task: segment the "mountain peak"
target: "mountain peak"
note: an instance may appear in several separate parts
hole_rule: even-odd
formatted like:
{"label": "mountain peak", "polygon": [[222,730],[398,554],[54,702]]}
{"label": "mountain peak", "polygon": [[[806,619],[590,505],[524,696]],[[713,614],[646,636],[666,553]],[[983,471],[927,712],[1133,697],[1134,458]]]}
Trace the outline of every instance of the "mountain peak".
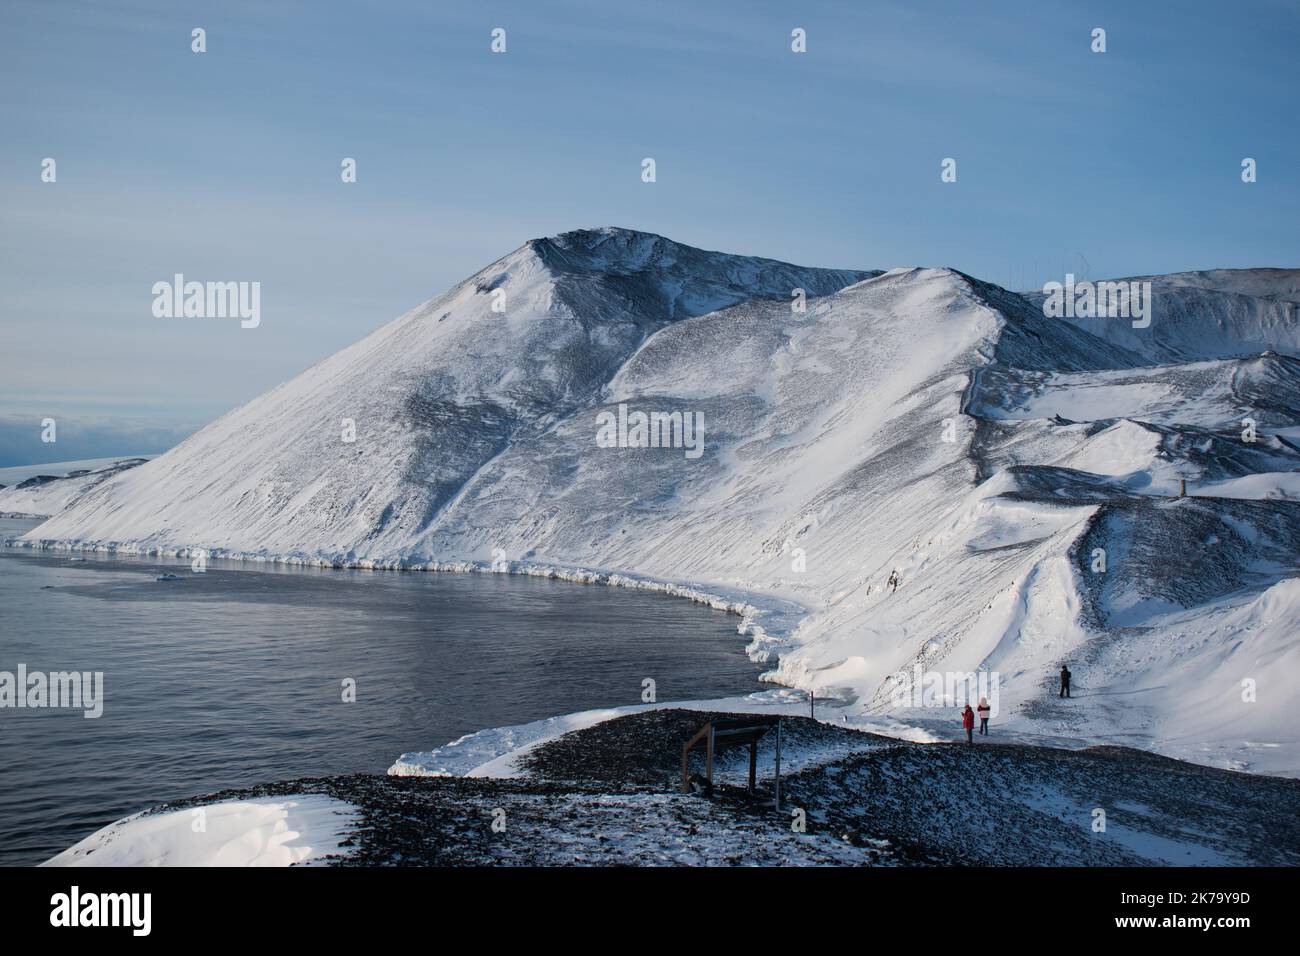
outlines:
{"label": "mountain peak", "polygon": [[[619,276],[637,275],[652,272],[670,276],[673,281],[689,284],[699,281],[706,283],[724,282],[737,287],[728,304],[751,298],[772,298],[774,282],[783,298],[802,283],[786,281],[796,277],[820,276],[816,292],[808,289],[808,295],[823,295],[853,283],[879,274],[879,270],[836,269],[805,267],[766,257],[736,254],[704,249],[679,242],[659,234],[615,226],[576,229],[530,240],[524,246],[555,272],[597,272]],[[746,295],[743,286],[747,283],[754,284],[753,295]]]}
{"label": "mountain peak", "polygon": [[625,242],[655,241],[676,244],[662,235],[640,230],[616,226],[599,226],[573,229],[549,236],[530,240],[530,244],[548,243],[567,248],[576,248],[589,247],[611,240]]}
{"label": "mountain peak", "polygon": [[636,271],[649,265],[667,250],[690,249],[659,235],[618,227],[607,226],[572,230],[531,240],[524,245],[548,264],[562,269]]}

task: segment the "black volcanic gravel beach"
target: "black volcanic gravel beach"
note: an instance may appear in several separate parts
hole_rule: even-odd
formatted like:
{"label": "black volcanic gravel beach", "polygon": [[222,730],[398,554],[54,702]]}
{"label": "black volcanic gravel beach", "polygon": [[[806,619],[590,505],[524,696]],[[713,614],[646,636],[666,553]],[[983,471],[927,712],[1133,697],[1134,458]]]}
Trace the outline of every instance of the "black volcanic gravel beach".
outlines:
{"label": "black volcanic gravel beach", "polygon": [[[1059,865],[1300,865],[1300,782],[1208,768],[1118,746],[1068,750],[1010,744],[910,744],[800,717],[784,717],[783,811],[771,807],[771,730],[762,742],[759,795],[751,799],[744,784],[748,757],[743,747],[719,753],[713,796],[680,792],[681,743],[714,714],[663,708],[619,717],[547,742],[519,758],[520,777],[508,779],[358,775],[295,780],[208,795],[157,807],[156,812],[221,801],[309,793],[326,794],[356,805],[361,822],[346,842],[347,854],[321,861],[337,865]],[[1106,832],[1096,831],[1097,810],[1105,812]],[[493,830],[494,815],[504,821],[504,830]]]}

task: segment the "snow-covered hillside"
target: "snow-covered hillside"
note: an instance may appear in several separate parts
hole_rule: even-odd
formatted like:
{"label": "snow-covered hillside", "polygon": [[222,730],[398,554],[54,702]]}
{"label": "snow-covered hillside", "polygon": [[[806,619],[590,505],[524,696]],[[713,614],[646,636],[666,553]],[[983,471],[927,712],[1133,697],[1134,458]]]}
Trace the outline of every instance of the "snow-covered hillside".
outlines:
{"label": "snow-covered hillside", "polygon": [[0,487],[0,517],[47,517],[61,512],[85,492],[121,472],[144,463],[146,458],[127,458],[103,463],[93,467],[83,467],[65,472],[50,468],[53,473],[34,475],[9,487]]}
{"label": "snow-covered hillside", "polygon": [[[1245,357],[1271,350],[1300,356],[1300,325],[1297,321],[1297,308],[1300,303],[1300,269],[1243,269],[1198,271],[1160,276],[1142,276],[1115,280],[1123,283],[1150,282],[1154,299],[1151,327],[1137,329],[1129,322],[1112,318],[1071,318],[1067,320],[1111,342],[1129,348],[1156,362],[1183,362],[1201,359]],[[1025,296],[1037,305],[1045,297],[1039,292]]]}
{"label": "snow-covered hillside", "polygon": [[[750,652],[773,663],[770,679],[838,700],[852,718],[897,711],[898,686],[916,672],[997,671],[1000,728],[1027,735],[1119,741],[1223,766],[1300,774],[1300,733],[1291,729],[1289,679],[1297,662],[1300,450],[1300,334],[1295,319],[1296,273],[1265,270],[1157,278],[1153,324],[1047,318],[1038,303],[951,270],[911,268],[879,273],[818,270],[695,250],[656,236],[606,228],[533,241],[452,289],[199,432],[164,456],[105,481],[25,537],[24,543],[172,551],[390,567],[498,566],[619,572],[744,599],[759,611]],[[639,411],[704,422],[701,447],[604,447],[600,424]],[[910,707],[896,714],[917,726],[952,727],[953,711]],[[1075,699],[1059,701],[1053,680],[1063,662],[1075,673]],[[807,311],[792,309],[792,289],[806,290]],[[1243,418],[1256,421],[1256,441],[1243,440]]]}

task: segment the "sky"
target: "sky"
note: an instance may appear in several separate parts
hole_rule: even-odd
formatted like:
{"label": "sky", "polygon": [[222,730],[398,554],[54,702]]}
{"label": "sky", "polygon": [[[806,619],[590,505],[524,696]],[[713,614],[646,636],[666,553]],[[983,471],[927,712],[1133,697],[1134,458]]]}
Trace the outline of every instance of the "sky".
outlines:
{"label": "sky", "polygon": [[[1093,279],[1209,268],[1300,265],[1300,109],[1300,0],[1248,0],[1236,3],[913,0],[800,4],[720,0],[336,3],[265,0],[4,0],[0,19],[0,466],[157,452],[534,238],[602,224],[640,229],[706,248],[828,267],[948,266],[1020,290],[1072,273]],[[260,282],[262,319],[255,329],[231,320],[154,318],[152,285],[179,272],[193,280]],[[357,160],[357,182],[341,181],[342,158]],[[1256,159],[1257,182],[1241,182],[1244,157]],[[43,419],[55,418],[57,443],[41,442]],[[792,52],[792,29],[805,29],[807,53]],[[206,53],[191,51],[193,28],[206,30]],[[492,29],[506,30],[506,52],[492,53]],[[943,159],[956,159],[956,182],[941,182]],[[641,181],[643,158],[656,160],[656,182]],[[56,182],[41,181],[44,158],[56,160]],[[1106,30],[1106,52],[1091,51],[1096,27]]]}

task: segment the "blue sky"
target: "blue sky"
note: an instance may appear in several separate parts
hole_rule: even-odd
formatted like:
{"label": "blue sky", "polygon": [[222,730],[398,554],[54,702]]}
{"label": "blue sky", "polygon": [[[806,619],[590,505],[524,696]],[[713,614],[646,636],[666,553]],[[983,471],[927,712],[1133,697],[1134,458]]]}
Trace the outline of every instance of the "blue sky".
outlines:
{"label": "blue sky", "polygon": [[[1297,104],[1300,3],[1278,0],[1238,3],[875,2],[865,3],[674,2],[210,2],[8,2],[0,10],[0,465],[162,450],[177,437],[271,387],[534,237],[597,224],[647,229],[698,246],[828,267],[947,265],[1017,289],[1038,286],[1068,270],[1095,278],[1202,268],[1300,265]],[[189,278],[262,282],[262,324],[254,330],[226,321],[153,319],[151,285],[179,271]],[[60,421],[58,445],[40,443],[40,418]],[[342,157],[358,159],[358,183],[340,182]],[[790,52],[791,28],[807,29],[808,53]],[[191,53],[190,30],[205,27],[209,52]],[[507,53],[490,53],[490,30],[507,29]],[[940,183],[939,162],[956,158],[958,182]],[[1259,182],[1241,183],[1240,161],[1257,159]],[[1107,29],[1107,53],[1090,52],[1092,28]],[[58,183],[39,181],[45,156],[57,160]],[[644,156],[657,159],[657,183],[640,182]]]}

